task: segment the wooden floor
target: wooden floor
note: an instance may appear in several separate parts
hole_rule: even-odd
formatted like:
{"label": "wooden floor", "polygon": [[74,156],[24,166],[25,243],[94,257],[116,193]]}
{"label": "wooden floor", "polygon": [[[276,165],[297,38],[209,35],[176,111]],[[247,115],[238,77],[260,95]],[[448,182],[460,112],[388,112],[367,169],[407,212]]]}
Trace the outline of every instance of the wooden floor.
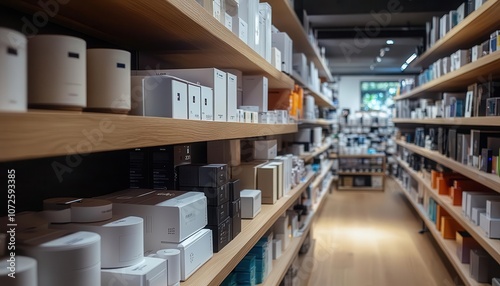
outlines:
{"label": "wooden floor", "polygon": [[309,286],[390,286],[394,285],[415,286],[444,286],[461,285],[461,281],[438,249],[430,233],[422,234],[417,233],[421,228],[421,221],[416,213],[392,180],[388,180],[385,192],[361,191],[335,191],[327,197],[327,200],[313,227],[313,236],[315,240],[314,257],[309,263],[303,263],[299,276],[305,277],[309,276]]}

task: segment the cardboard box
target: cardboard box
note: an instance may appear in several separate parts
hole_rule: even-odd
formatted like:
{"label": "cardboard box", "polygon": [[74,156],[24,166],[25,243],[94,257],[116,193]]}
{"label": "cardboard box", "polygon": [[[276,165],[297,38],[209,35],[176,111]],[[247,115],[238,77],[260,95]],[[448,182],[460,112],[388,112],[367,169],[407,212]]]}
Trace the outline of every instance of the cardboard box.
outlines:
{"label": "cardboard box", "polygon": [[500,197],[498,194],[483,194],[475,192],[468,192],[467,195],[467,203],[466,216],[470,218],[472,214],[472,208],[476,207],[479,208],[486,208],[486,201],[488,200],[492,200],[499,199]]}
{"label": "cardboard box", "polygon": [[259,160],[265,160],[274,159],[277,155],[277,140],[256,140],[258,141],[254,141],[254,159]]}
{"label": "cardboard box", "polygon": [[459,223],[455,221],[452,217],[448,216],[444,216],[442,217],[441,218],[441,233],[443,238],[446,239],[451,239],[455,240],[457,231],[463,231],[463,229],[459,224]]}
{"label": "cardboard box", "polygon": [[278,174],[277,166],[268,164],[266,164],[257,168],[257,187],[262,193],[262,204],[272,204],[276,203],[278,190],[277,189],[277,172]]}
{"label": "cardboard box", "polygon": [[202,165],[192,164],[190,165],[185,165],[179,166],[178,172],[179,174],[179,186],[184,187],[194,187],[217,188],[226,185],[229,179],[229,167],[225,164],[214,164]]}
{"label": "cardboard box", "polygon": [[271,52],[271,63],[277,70],[282,71],[282,66],[281,51],[275,47],[272,47]]}
{"label": "cardboard box", "polygon": [[128,267],[107,269],[101,269],[101,285],[113,285],[119,281],[124,281],[129,285],[144,286],[165,284],[168,278],[167,275],[167,264],[166,260],[154,257],[144,257],[143,261],[137,264]]}
{"label": "cardboard box", "polygon": [[233,179],[228,183],[229,193],[229,197],[231,202],[233,202],[239,199],[240,199],[241,184],[239,179]]}
{"label": "cardboard box", "polygon": [[229,166],[236,166],[240,165],[241,161],[241,151],[240,140],[220,140],[216,141],[207,141],[207,164],[226,164]]}
{"label": "cardboard box", "polygon": [[258,167],[262,165],[267,163],[267,161],[254,161],[250,162],[245,162],[238,166],[232,166],[232,179],[240,179],[240,184],[242,189],[257,189],[257,171]]}
{"label": "cardboard box", "polygon": [[250,189],[245,189],[240,192],[241,200],[241,217],[244,218],[251,219],[258,215],[261,210],[262,198],[260,190]]}
{"label": "cardboard box", "polygon": [[293,56],[293,70],[297,72],[301,78],[305,81],[307,81],[309,74],[308,69],[309,67],[307,63],[307,58],[305,54],[303,53],[294,53]]}

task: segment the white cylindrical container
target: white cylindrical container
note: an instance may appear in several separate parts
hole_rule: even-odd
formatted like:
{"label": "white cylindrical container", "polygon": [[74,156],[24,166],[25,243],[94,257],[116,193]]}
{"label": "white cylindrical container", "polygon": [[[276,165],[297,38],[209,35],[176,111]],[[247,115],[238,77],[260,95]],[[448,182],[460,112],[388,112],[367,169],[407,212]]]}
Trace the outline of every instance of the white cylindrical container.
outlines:
{"label": "white cylindrical container", "polygon": [[86,44],[84,40],[70,36],[54,35],[39,35],[30,39],[28,43],[28,102],[30,106],[39,107],[61,109],[80,110],[86,107]]}
{"label": "white cylindrical container", "polygon": [[100,111],[116,113],[129,113],[131,106],[131,71],[130,66],[131,60],[131,56],[128,51],[112,49],[87,49],[87,109],[95,111]]}
{"label": "white cylindrical container", "polygon": [[0,285],[19,286],[37,286],[37,261],[30,257],[22,256],[18,255],[14,257],[14,261],[9,261],[10,257],[3,257],[0,261]]}
{"label": "white cylindrical container", "polygon": [[304,97],[304,119],[315,119],[315,100],[313,96],[309,95],[308,95]]}
{"label": "white cylindrical container", "polygon": [[19,244],[18,248],[24,255],[35,258],[38,263],[38,286],[91,286],[100,285],[101,281],[100,276],[100,236],[95,233],[82,231],[71,233],[55,230],[41,231],[40,235],[30,240],[25,238],[25,244]]}
{"label": "white cylindrical container", "polygon": [[156,255],[160,258],[165,259],[167,262],[168,283],[166,284],[169,286],[176,286],[180,285],[181,273],[181,267],[180,250],[176,249],[164,249],[157,251]]}
{"label": "white cylindrical container", "polygon": [[16,31],[0,27],[0,111],[27,111],[27,39],[23,34]]}

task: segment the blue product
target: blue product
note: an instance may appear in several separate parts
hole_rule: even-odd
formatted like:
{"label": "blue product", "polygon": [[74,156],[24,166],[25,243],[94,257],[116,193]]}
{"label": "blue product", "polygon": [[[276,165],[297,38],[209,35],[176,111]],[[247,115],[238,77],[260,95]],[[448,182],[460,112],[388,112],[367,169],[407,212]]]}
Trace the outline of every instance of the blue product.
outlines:
{"label": "blue product", "polygon": [[256,257],[253,255],[246,255],[240,262],[236,267],[234,271],[239,272],[249,272],[251,268],[255,269],[255,263]]}

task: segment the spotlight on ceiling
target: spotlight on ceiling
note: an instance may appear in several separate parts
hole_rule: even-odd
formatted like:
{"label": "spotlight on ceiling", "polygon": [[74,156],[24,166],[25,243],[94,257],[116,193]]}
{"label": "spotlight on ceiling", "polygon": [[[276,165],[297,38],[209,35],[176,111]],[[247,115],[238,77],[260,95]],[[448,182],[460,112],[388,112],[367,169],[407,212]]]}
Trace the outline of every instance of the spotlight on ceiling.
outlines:
{"label": "spotlight on ceiling", "polygon": [[376,62],[379,63],[383,60],[382,59],[381,57],[376,57]]}
{"label": "spotlight on ceiling", "polygon": [[394,41],[389,39],[389,40],[386,41],[386,44],[391,45],[395,44],[394,43]]}

